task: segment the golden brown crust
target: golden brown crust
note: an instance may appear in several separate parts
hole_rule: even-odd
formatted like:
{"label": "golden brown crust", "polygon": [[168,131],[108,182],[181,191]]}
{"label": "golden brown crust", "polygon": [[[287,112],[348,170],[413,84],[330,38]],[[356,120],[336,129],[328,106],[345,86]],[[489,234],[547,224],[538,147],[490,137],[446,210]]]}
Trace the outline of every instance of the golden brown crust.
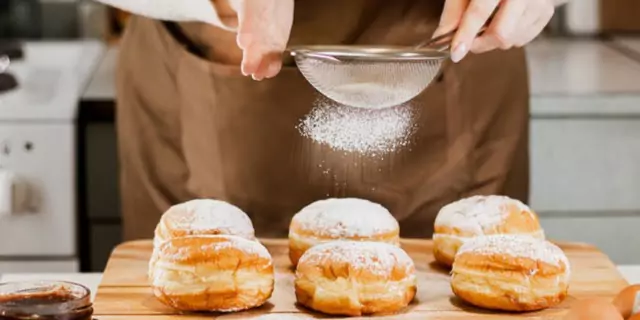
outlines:
{"label": "golden brown crust", "polygon": [[[473,203],[473,198],[477,199],[479,205],[466,207],[461,205],[457,209],[466,212],[476,210],[482,205],[482,198],[494,204],[485,206],[481,214],[472,215],[473,218],[466,218],[461,214],[454,218],[454,210],[444,207],[439,213],[434,226],[434,242],[433,253],[435,258],[440,264],[451,267],[458,249],[466,240],[485,235],[513,234],[522,235],[528,235],[540,239],[546,239],[537,215],[533,210],[516,200],[505,197],[493,196],[484,196],[482,197],[474,197],[461,200]],[[500,210],[504,217],[495,220],[496,213],[491,210]],[[485,215],[493,215],[494,217],[486,219]],[[469,221],[476,218],[476,222]],[[495,205],[500,204],[499,209]]]}
{"label": "golden brown crust", "polygon": [[461,239],[447,235],[438,234],[433,236],[433,254],[436,261],[442,265],[449,267],[453,264],[454,258],[459,248],[463,243]]}
{"label": "golden brown crust", "polygon": [[[452,211],[444,208],[438,213],[439,218],[434,225],[434,233],[451,235],[461,237],[473,237],[482,235],[503,234],[536,234],[542,231],[537,214],[530,208],[516,200],[505,197],[493,196],[487,196],[483,197],[474,197],[461,200],[464,201],[473,201],[472,198],[487,199],[486,201],[495,202],[491,205],[486,205],[481,209],[482,202],[474,206],[463,208],[461,210],[471,211],[475,210],[488,210],[479,216],[467,217],[460,215],[456,218],[453,217]],[[475,219],[477,222],[477,227],[473,228],[468,228],[470,219]],[[494,222],[495,218],[485,219],[489,215],[503,216]],[[494,212],[491,210],[499,210],[499,212]],[[443,217],[448,215],[452,217]]]}
{"label": "golden brown crust", "polygon": [[371,241],[390,243],[399,246],[399,224],[387,209],[380,205],[367,200],[354,198],[330,198],[313,202],[298,212],[291,220],[289,234],[290,259],[293,265],[297,265],[299,257],[307,250],[316,245],[336,240]]}
{"label": "golden brown crust", "polygon": [[309,247],[305,245],[301,242],[293,239],[289,239],[289,257],[291,262],[294,267],[298,264],[299,260],[304,253],[305,251],[309,249]]}
{"label": "golden brown crust", "polygon": [[240,209],[230,204],[223,201],[210,199],[197,199],[175,205],[169,208],[162,216],[154,231],[154,243],[157,247],[163,242],[170,239],[194,235],[234,235],[253,240],[255,240],[254,231],[252,223],[248,216]]}
{"label": "golden brown crust", "polygon": [[508,311],[530,311],[548,308],[556,305],[563,301],[567,295],[570,271],[568,266],[563,259],[552,262],[534,258],[487,252],[464,252],[464,246],[453,263],[451,283],[452,291],[461,299],[475,306],[488,309]]}
{"label": "golden brown crust", "polygon": [[537,296],[532,296],[528,300],[523,300],[521,294],[512,293],[507,291],[499,294],[486,294],[471,290],[467,290],[454,286],[452,282],[452,290],[455,295],[468,303],[478,307],[492,310],[511,311],[515,312],[534,311],[545,309],[558,305],[567,297],[567,290],[558,289],[557,293]]}
{"label": "golden brown crust", "polygon": [[[356,316],[374,314],[385,314],[398,312],[409,304],[416,294],[417,284],[413,262],[401,249],[390,244],[365,242],[338,241],[317,246],[306,252],[300,260],[296,272],[296,278],[294,284],[297,301],[302,305],[309,308],[326,314]],[[345,248],[349,245],[355,246],[351,248]]]}
{"label": "golden brown crust", "polygon": [[266,287],[260,290],[251,292],[245,291],[237,292],[233,290],[229,290],[226,292],[218,292],[220,291],[210,292],[203,291],[193,294],[177,294],[163,288],[164,287],[153,287],[153,292],[156,298],[162,303],[172,308],[180,311],[201,312],[235,312],[254,308],[262,306],[271,297],[273,290]]}
{"label": "golden brown crust", "polygon": [[150,264],[149,275],[154,294],[160,301],[175,309],[183,311],[236,311],[261,306],[271,296],[274,286],[274,269],[271,257],[265,247],[257,242],[234,236],[191,236],[169,240],[154,251]]}
{"label": "golden brown crust", "polygon": [[291,220],[290,229],[293,233],[302,238],[314,238],[325,241],[343,239],[365,241],[373,241],[388,242],[399,237],[399,228],[395,228],[385,231],[380,231],[366,235],[360,235],[356,234],[347,236],[334,233],[327,233],[320,230],[319,229],[307,228],[297,220]]}
{"label": "golden brown crust", "polygon": [[470,252],[466,252],[457,256],[455,264],[456,268],[462,268],[476,270],[480,270],[487,273],[496,272],[507,270],[514,273],[513,277],[520,274],[527,274],[535,270],[535,275],[550,276],[563,275],[568,272],[568,266],[561,262],[556,265],[543,261],[526,257],[516,257],[504,254],[493,254]]}
{"label": "golden brown crust", "polygon": [[443,251],[442,251],[440,247],[436,247],[434,244],[433,250],[433,254],[436,261],[437,262],[442,265],[446,267],[451,267],[453,263],[454,259],[453,260],[454,256],[453,255],[449,255]]}
{"label": "golden brown crust", "polygon": [[398,246],[400,245],[399,232],[398,228],[388,232],[383,232],[366,237],[364,236],[351,236],[347,237],[329,236],[323,236],[319,233],[315,233],[309,230],[300,229],[299,225],[292,221],[289,236],[289,256],[293,266],[297,265],[300,258],[308,249],[316,245],[336,240],[370,241],[381,242],[387,243]]}
{"label": "golden brown crust", "polygon": [[191,236],[179,238],[175,238],[165,242],[159,247],[159,251],[164,261],[190,265],[202,263],[215,264],[221,269],[252,268],[271,264],[272,258],[266,248],[260,243],[235,236],[223,235],[216,235],[212,236]]}

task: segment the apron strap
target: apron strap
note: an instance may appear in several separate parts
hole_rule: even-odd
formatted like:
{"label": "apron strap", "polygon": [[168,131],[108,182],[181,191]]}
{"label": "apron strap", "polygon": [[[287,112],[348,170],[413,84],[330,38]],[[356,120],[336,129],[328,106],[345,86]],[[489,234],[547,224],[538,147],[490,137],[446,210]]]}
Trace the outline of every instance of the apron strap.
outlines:
{"label": "apron strap", "polygon": [[202,47],[193,42],[188,36],[186,36],[177,23],[169,21],[162,21],[162,23],[172,37],[189,52],[199,57],[199,58],[206,59],[205,51]]}

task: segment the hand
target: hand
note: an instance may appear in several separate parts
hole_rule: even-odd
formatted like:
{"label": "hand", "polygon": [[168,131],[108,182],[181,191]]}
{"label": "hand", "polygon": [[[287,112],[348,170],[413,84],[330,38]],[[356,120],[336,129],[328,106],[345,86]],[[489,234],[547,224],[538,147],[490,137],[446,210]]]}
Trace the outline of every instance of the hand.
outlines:
{"label": "hand", "polygon": [[238,22],[237,44],[244,51],[241,66],[242,75],[251,76],[255,80],[261,80],[265,78],[271,78],[278,74],[282,66],[282,54],[286,48],[292,27],[294,8],[294,0],[229,0],[229,5],[237,12]]}
{"label": "hand", "polygon": [[[434,36],[446,33],[458,27],[458,30],[453,39],[451,57],[454,62],[458,62],[464,58],[468,52],[480,53],[496,49],[507,49],[524,46],[540,34],[555,12],[555,0],[446,0],[439,26]],[[488,21],[494,11],[496,12],[485,33],[477,37],[478,32]]]}

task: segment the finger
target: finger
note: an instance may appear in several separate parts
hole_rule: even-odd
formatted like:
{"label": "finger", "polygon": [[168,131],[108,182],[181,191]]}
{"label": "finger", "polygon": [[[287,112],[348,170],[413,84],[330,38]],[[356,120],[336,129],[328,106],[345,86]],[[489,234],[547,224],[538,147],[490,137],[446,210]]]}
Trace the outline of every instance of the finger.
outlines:
{"label": "finger", "polygon": [[459,24],[468,5],[469,0],[447,0],[445,3],[438,27],[434,33],[432,37],[436,37],[451,31],[455,29]]}
{"label": "finger", "polygon": [[270,64],[265,75],[266,78],[272,78],[274,77],[281,71],[282,67],[282,60],[280,59],[276,59],[270,62]]}
{"label": "finger", "polygon": [[553,16],[555,9],[553,6],[548,6],[540,10],[538,15],[533,15],[524,19],[523,24],[520,28],[522,30],[519,35],[514,41],[514,46],[521,47],[534,40],[544,29]]}
{"label": "finger", "polygon": [[255,72],[251,75],[254,80],[260,81],[264,79],[266,71],[269,67],[270,62],[263,58],[260,63]]}
{"label": "finger", "polygon": [[262,61],[259,66],[254,73],[255,76],[259,78],[267,78],[267,79],[275,77],[280,71],[282,67],[282,58],[280,54],[275,53],[270,53],[262,55]]}
{"label": "finger", "polygon": [[513,41],[516,36],[516,32],[521,21],[525,13],[527,6],[527,1],[514,0],[505,2],[499,9],[491,23],[487,28],[483,35],[475,39],[472,44],[470,51],[476,53],[480,53],[499,48],[506,50],[513,46]]}
{"label": "finger", "polygon": [[472,0],[466,10],[463,17],[458,31],[454,37],[452,44],[452,60],[457,63],[465,57],[469,50],[473,40],[494,11],[500,0]]}
{"label": "finger", "polygon": [[273,54],[269,53],[271,54],[266,54],[262,56],[262,60],[259,66],[256,71],[253,75],[254,79],[261,80],[267,78],[271,78],[275,76],[279,72],[281,63],[281,56]]}
{"label": "finger", "polygon": [[242,74],[246,76],[255,74],[259,67],[262,61],[262,54],[260,50],[255,46],[251,46],[243,50],[243,57],[241,65],[241,70]]}
{"label": "finger", "polygon": [[514,38],[514,47],[522,47],[527,44],[534,40],[544,29],[549,20],[543,19],[539,19],[535,23],[528,25],[530,26],[523,27],[523,30],[515,40]]}
{"label": "finger", "polygon": [[243,4],[238,3],[234,4],[234,5],[238,11],[238,18],[237,43],[238,47],[244,50],[245,49],[252,45],[253,39],[254,20],[247,17],[246,2],[241,3]]}
{"label": "finger", "polygon": [[499,48],[504,49],[508,49],[512,46],[507,46],[502,44],[501,40],[496,37],[492,35],[483,35],[483,36],[476,38],[473,42],[469,51],[478,54],[494,50]]}

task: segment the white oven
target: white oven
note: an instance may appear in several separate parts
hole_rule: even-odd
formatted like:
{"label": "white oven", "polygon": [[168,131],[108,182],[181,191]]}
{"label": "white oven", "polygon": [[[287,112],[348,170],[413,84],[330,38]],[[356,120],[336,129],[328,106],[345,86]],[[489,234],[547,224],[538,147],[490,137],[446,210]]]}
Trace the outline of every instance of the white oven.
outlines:
{"label": "white oven", "polygon": [[16,90],[0,94],[0,273],[13,272],[73,272],[78,270],[78,254],[76,246],[77,221],[76,202],[75,123],[79,98],[104,50],[103,45],[98,42],[77,41],[73,42],[57,42],[25,43],[25,59],[12,62],[8,71],[16,76],[19,86]]}

